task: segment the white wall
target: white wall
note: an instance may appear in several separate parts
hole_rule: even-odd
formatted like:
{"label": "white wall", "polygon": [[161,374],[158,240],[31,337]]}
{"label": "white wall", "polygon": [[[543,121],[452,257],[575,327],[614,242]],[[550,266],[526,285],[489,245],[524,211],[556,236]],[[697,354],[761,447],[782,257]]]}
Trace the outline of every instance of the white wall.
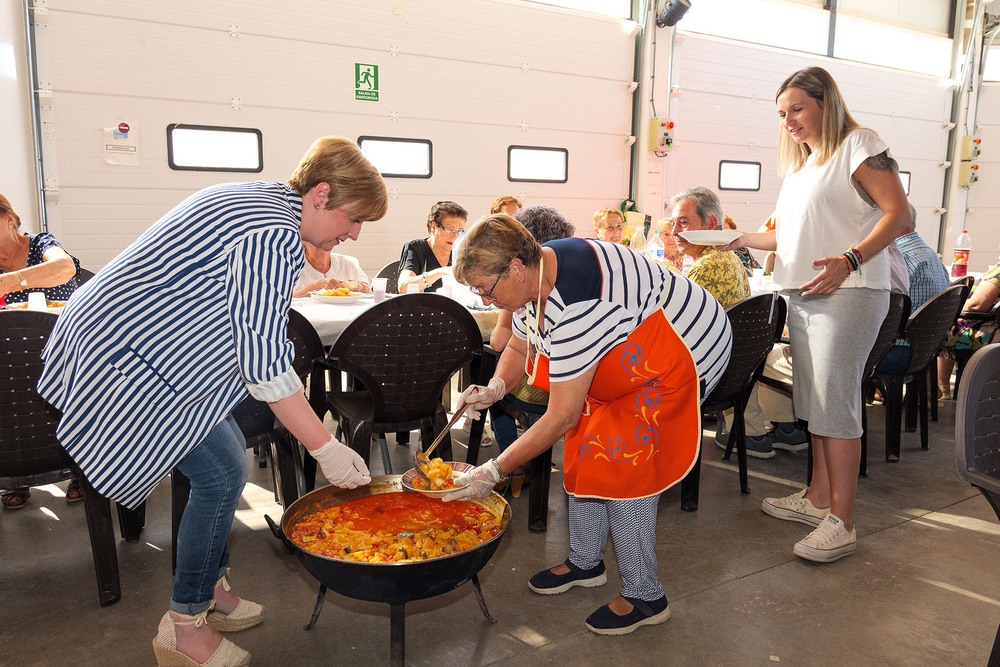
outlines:
{"label": "white wall", "polygon": [[[982,140],[982,156],[978,159],[980,182],[968,188],[966,226],[973,241],[973,250],[970,254],[970,270],[984,271],[988,266],[999,263],[1000,245],[1000,83],[984,84],[981,96],[978,125],[978,135]],[[949,239],[949,250],[954,244],[954,239]]]}
{"label": "white wall", "polygon": [[3,159],[0,159],[0,192],[6,196],[22,220],[22,230],[34,232],[39,230],[36,181],[33,163],[33,135],[30,116],[30,88],[25,51],[25,22],[22,3],[11,1],[0,3],[0,127],[2,132]]}
{"label": "white wall", "polygon": [[666,174],[666,197],[688,187],[702,185],[718,191],[718,164],[721,159],[761,162],[762,180],[760,192],[719,192],[725,212],[732,216],[742,230],[755,231],[771,214],[782,182],[777,173],[777,119],[774,102],[775,90],[793,72],[811,65],[823,66],[835,77],[851,111],[859,123],[878,132],[888,144],[902,171],[912,172],[910,200],[918,210],[917,229],[932,247],[937,243],[940,218],[933,211],[942,204],[945,171],[938,165],[946,159],[948,134],[944,126],[950,119],[951,93],[938,78],[681,32],[674,51],[674,83],[680,86],[680,97],[673,100],[672,113],[676,124],[676,149],[663,161]]}
{"label": "white wall", "polygon": [[[403,242],[426,234],[425,220],[433,202],[453,198],[470,211],[470,223],[487,212],[492,199],[508,193],[557,207],[583,231],[592,229],[592,210],[618,204],[628,191],[623,137],[631,114],[625,83],[631,67],[633,42],[618,20],[532,4],[473,0],[298,2],[293,7],[268,0],[174,0],[89,0],[83,7],[75,0],[49,0],[47,25],[38,29],[40,79],[52,83],[51,107],[44,110],[52,134],[45,143],[48,179],[58,182],[58,195],[50,198],[53,231],[89,268],[101,267],[168,209],[197,189],[224,180],[286,180],[313,139],[326,134],[412,137],[433,140],[434,174],[430,180],[387,179],[391,204],[386,219],[365,226],[360,241],[341,250],[357,255],[370,275],[398,256]],[[171,171],[167,165],[165,126],[177,122],[260,128],[264,138],[263,174],[229,174]],[[512,144],[566,147],[569,151],[569,184],[508,183],[505,150]],[[138,132],[141,163],[135,167],[103,164],[98,131],[122,121]],[[381,102],[354,100],[354,63],[380,65]]]}

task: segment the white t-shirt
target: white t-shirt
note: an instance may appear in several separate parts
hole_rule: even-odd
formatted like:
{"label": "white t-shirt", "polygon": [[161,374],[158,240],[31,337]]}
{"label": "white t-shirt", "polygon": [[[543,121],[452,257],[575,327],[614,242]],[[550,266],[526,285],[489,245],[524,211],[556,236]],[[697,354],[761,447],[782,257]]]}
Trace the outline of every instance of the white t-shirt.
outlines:
{"label": "white t-shirt", "polygon": [[[785,176],[775,211],[777,250],[772,282],[778,289],[796,289],[816,277],[821,269],[813,266],[812,261],[820,258],[840,255],[861,242],[872,230],[882,214],[880,209],[867,203],[852,186],[851,177],[864,160],[887,151],[888,147],[873,131],[859,128],[848,135],[831,160],[820,166],[815,165],[816,153],[811,154],[803,168]],[[889,260],[883,251],[872,257],[865,257],[860,271],[852,272],[841,286],[846,288],[859,287],[888,290],[890,286]]]}
{"label": "white t-shirt", "polygon": [[294,287],[294,291],[298,291],[303,287],[317,280],[325,278],[334,278],[340,281],[353,280],[366,283],[371,282],[361,268],[357,259],[353,257],[330,252],[331,265],[329,270],[324,274],[317,270],[307,261],[301,274]]}

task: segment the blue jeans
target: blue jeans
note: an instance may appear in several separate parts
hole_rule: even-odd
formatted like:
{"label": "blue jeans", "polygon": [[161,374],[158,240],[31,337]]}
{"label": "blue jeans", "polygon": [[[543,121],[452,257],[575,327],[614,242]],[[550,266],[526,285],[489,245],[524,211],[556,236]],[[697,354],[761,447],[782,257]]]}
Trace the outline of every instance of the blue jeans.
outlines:
{"label": "blue jeans", "polygon": [[176,467],[191,481],[191,492],[178,530],[177,543],[177,566],[169,609],[177,613],[195,615],[209,609],[217,580],[224,576],[229,558],[226,542],[240,497],[248,476],[248,463],[244,436],[230,415],[213,429]]}
{"label": "blue jeans", "polygon": [[[501,452],[511,445],[517,438],[517,427],[514,419],[505,413],[494,404],[489,409],[493,432]],[[530,414],[542,414],[546,412],[547,406],[539,405],[526,402],[517,398],[512,394],[508,394],[503,398],[512,405]]]}
{"label": "blue jeans", "polygon": [[890,349],[876,367],[875,372],[878,374],[897,375],[905,373],[909,365],[912,354],[912,348],[908,345],[903,345],[895,344]]}

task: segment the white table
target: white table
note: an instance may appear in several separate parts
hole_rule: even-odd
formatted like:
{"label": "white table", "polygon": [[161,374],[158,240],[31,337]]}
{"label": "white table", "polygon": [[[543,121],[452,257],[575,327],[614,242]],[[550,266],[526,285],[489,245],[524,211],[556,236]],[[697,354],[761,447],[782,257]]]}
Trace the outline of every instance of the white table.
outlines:
{"label": "white table", "polygon": [[[292,299],[292,307],[304,316],[315,328],[325,346],[333,345],[341,333],[351,321],[374,304],[373,299],[366,297],[355,303],[344,305],[322,303],[307,297]],[[469,310],[478,324],[484,342],[488,342],[490,334],[497,324],[499,310],[493,308],[489,310]]]}

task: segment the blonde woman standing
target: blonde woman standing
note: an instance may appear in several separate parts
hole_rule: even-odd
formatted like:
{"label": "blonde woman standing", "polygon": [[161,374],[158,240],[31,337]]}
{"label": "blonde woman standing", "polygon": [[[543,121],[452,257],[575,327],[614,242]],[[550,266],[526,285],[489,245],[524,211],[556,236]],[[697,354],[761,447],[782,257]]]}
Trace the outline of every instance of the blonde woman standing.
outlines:
{"label": "blonde woman standing", "polygon": [[857,544],[853,516],[861,451],[861,372],[888,307],[890,282],[889,261],[883,250],[909,225],[911,217],[895,163],[885,142],[873,131],[860,127],[851,115],[831,74],[817,66],[794,73],[778,88],[776,103],[779,122],[779,171],[785,176],[776,206],[774,231],[747,233],[724,249],[747,247],[776,251],[773,282],[789,300],[788,326],[795,357],[795,414],[808,422],[813,448],[812,481],[808,488],[784,498],[765,498],[761,510],[777,518],[804,523],[817,528],[793,546],[795,555],[817,562],[830,562],[854,553]]}

